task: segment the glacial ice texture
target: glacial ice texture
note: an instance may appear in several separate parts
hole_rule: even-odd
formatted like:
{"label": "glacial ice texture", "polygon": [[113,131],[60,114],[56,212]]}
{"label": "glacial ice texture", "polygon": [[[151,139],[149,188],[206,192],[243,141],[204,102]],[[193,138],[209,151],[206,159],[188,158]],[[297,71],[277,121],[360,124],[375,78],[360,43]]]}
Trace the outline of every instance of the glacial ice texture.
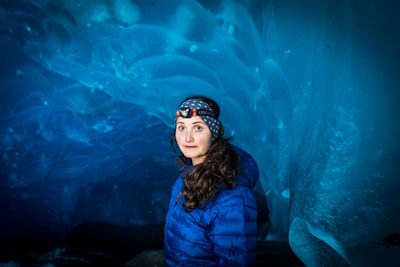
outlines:
{"label": "glacial ice texture", "polygon": [[[165,202],[169,196],[165,188],[171,184],[176,171],[171,162],[174,155],[168,145],[176,106],[186,95],[203,94],[214,98],[222,107],[221,119],[228,135],[234,137],[233,142],[249,151],[259,164],[261,176],[258,190],[265,193],[272,227],[267,239],[288,240],[293,250],[307,266],[377,266],[399,262],[399,246],[383,246],[386,237],[400,232],[399,169],[398,85],[399,31],[394,4],[351,1],[204,1],[184,0],[136,1],[124,0],[53,1],[49,0],[9,1],[0,4],[2,57],[1,76],[1,171],[2,219],[1,224],[3,233],[18,231],[32,212],[41,212],[51,225],[49,232],[69,228],[85,219],[98,220],[124,225],[132,225],[162,222]],[[36,227],[44,220],[37,218]]]}

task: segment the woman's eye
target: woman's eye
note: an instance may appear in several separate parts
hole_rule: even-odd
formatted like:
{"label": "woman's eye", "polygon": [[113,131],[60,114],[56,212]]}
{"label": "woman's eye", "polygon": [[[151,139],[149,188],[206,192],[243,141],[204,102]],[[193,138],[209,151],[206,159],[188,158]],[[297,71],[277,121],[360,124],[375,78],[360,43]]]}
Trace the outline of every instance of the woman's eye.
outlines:
{"label": "woman's eye", "polygon": [[195,129],[196,131],[200,131],[204,128],[201,126],[196,126]]}
{"label": "woman's eye", "polygon": [[178,126],[177,129],[179,131],[183,131],[184,127],[182,126]]}

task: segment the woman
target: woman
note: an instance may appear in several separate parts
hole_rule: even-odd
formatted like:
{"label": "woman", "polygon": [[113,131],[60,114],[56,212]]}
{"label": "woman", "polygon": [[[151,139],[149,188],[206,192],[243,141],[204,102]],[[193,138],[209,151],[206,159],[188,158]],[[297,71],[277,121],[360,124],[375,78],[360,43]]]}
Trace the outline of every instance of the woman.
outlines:
{"label": "woman", "polygon": [[166,221],[164,232],[165,262],[166,266],[255,266],[255,261],[257,230],[256,222],[257,214],[257,207],[252,191],[258,179],[258,168],[255,162],[249,154],[235,146],[229,144],[228,139],[223,138],[224,128],[218,119],[219,115],[219,106],[211,99],[201,96],[194,96],[186,99],[180,104],[177,113],[174,137],[183,155],[179,156],[176,160],[180,167],[180,175],[173,186]]}

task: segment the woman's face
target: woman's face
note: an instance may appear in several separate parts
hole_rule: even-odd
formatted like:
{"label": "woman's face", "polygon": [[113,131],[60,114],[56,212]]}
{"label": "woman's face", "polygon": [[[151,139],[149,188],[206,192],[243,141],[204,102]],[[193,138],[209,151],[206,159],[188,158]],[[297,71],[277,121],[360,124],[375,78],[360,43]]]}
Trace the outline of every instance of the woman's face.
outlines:
{"label": "woman's face", "polygon": [[206,154],[210,148],[212,141],[212,136],[210,131],[208,127],[199,116],[188,118],[177,117],[175,136],[176,140],[181,151],[185,157],[192,159],[193,166],[203,162],[206,158]]}

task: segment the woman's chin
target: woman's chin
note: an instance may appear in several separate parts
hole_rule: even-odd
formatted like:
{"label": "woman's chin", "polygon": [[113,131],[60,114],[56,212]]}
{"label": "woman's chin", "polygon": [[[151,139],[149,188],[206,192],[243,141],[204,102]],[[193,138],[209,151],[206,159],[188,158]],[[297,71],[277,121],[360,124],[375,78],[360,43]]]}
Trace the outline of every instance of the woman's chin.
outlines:
{"label": "woman's chin", "polygon": [[194,153],[183,153],[185,157],[193,159],[191,158],[194,158],[196,155]]}

